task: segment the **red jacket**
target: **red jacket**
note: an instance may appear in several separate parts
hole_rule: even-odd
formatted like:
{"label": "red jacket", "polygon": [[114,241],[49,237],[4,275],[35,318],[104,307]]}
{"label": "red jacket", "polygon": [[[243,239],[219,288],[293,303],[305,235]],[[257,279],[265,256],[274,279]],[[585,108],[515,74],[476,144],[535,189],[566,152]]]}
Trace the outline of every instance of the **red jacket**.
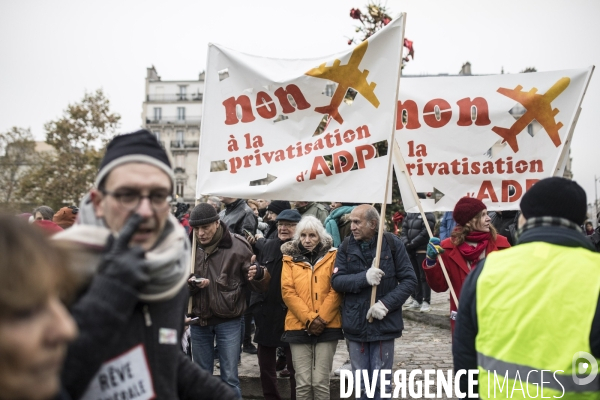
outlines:
{"label": "red jacket", "polygon": [[[457,248],[451,243],[451,238],[447,238],[441,242],[441,247],[446,251],[438,257],[438,260],[434,266],[428,267],[426,263],[426,258],[423,262],[423,267],[427,281],[432,290],[436,292],[446,292],[449,288],[439,262],[439,257],[442,257],[445,266],[449,277],[457,297],[459,300],[462,287],[466,278],[470,271],[465,260],[462,256]],[[498,235],[495,242],[490,241],[485,252],[486,256],[491,252],[511,247],[508,241],[503,235]],[[458,309],[451,295],[450,302],[450,310],[455,311]],[[452,333],[454,330],[454,320],[451,320]],[[478,263],[473,263],[470,268],[475,268]]]}

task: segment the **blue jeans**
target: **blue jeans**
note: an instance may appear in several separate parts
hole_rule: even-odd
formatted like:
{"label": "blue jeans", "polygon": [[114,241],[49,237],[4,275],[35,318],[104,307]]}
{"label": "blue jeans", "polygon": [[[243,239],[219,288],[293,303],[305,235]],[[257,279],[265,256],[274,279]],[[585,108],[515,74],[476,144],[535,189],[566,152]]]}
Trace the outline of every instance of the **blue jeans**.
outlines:
{"label": "blue jeans", "polygon": [[[362,343],[349,340],[349,353],[353,374],[355,377],[355,370],[369,370],[369,378],[372,378],[374,370],[386,369],[391,371],[393,366],[394,348],[394,339],[385,341],[367,342]],[[380,379],[378,374],[377,379],[374,397],[367,397],[365,391],[365,387],[361,371],[361,400],[368,399],[381,399],[379,385]],[[387,385],[385,389],[386,393],[391,393],[391,385]],[[387,376],[392,380],[392,376]]]}
{"label": "blue jeans", "polygon": [[238,373],[238,362],[240,354],[240,344],[241,336],[240,323],[240,318],[235,318],[225,322],[211,326],[203,326],[191,325],[191,331],[192,353],[193,359],[201,368],[213,373],[214,371],[214,356],[213,358],[215,335],[217,344],[219,351],[220,373],[221,379],[235,390],[241,399],[241,391]]}

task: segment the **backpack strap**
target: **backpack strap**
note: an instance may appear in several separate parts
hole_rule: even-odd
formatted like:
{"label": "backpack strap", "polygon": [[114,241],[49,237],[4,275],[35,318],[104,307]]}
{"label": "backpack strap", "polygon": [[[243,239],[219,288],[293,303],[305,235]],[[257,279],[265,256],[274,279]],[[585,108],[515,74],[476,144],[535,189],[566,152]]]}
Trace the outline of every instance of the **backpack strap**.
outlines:
{"label": "backpack strap", "polygon": [[344,240],[341,246],[340,246],[343,251],[347,254],[348,250],[350,236],[347,236]]}
{"label": "backpack strap", "polygon": [[396,265],[396,247],[395,243],[394,238],[395,235],[389,232],[384,232],[384,237],[390,248],[392,253],[392,257],[394,262],[395,267]]}

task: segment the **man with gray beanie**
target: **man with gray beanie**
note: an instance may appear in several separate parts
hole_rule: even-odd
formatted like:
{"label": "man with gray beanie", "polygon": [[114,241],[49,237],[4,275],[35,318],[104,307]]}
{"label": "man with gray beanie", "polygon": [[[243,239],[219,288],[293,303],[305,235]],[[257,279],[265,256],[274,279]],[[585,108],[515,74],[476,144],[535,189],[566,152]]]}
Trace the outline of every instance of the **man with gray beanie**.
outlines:
{"label": "man with gray beanie", "polygon": [[241,392],[238,374],[238,359],[240,354],[241,334],[241,319],[246,309],[245,290],[247,286],[256,291],[266,291],[271,278],[266,268],[258,266],[249,244],[241,235],[230,232],[213,207],[206,203],[201,203],[192,210],[189,223],[193,230],[197,242],[194,273],[188,280],[189,292],[192,297],[191,339],[193,360],[204,369],[213,372],[213,356],[215,339],[219,350],[220,378],[241,396]]}
{"label": "man with gray beanie", "polygon": [[[600,359],[600,257],[580,228],[586,217],[586,193],[576,182],[562,178],[554,177],[538,181],[522,198],[517,246],[492,253],[468,275],[462,290],[453,341],[454,371],[479,368],[479,395],[484,398],[503,385],[522,391],[542,390],[542,397],[595,398],[600,390],[600,376],[596,375]],[[465,378],[461,383],[461,390],[466,393],[467,386]]]}
{"label": "man with gray beanie", "polygon": [[73,267],[81,273],[87,285],[71,309],[81,333],[69,348],[63,374],[63,384],[73,399],[135,398],[140,399],[218,399],[235,397],[235,392],[222,382],[197,366],[182,353],[179,345],[183,330],[184,315],[188,297],[187,283],[190,259],[189,243],[184,229],[170,213],[169,203],[173,189],[173,174],[167,154],[150,132],[142,131],[115,137],[108,145],[93,188],[82,202],[76,225],[56,236],[62,245],[71,250]]}

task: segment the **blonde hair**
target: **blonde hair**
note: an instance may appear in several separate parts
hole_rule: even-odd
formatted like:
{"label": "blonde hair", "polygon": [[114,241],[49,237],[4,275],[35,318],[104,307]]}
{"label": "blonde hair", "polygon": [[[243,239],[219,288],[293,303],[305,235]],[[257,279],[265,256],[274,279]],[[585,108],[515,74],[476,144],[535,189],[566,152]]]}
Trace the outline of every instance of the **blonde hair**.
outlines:
{"label": "blonde hair", "polygon": [[[475,215],[470,221],[465,224],[465,226],[457,225],[456,226],[451,235],[451,241],[454,246],[458,246],[465,242],[466,237],[473,231],[477,231],[473,226],[481,217],[484,209]],[[497,231],[494,226],[490,222],[490,232],[492,240],[495,242],[497,237]]]}

